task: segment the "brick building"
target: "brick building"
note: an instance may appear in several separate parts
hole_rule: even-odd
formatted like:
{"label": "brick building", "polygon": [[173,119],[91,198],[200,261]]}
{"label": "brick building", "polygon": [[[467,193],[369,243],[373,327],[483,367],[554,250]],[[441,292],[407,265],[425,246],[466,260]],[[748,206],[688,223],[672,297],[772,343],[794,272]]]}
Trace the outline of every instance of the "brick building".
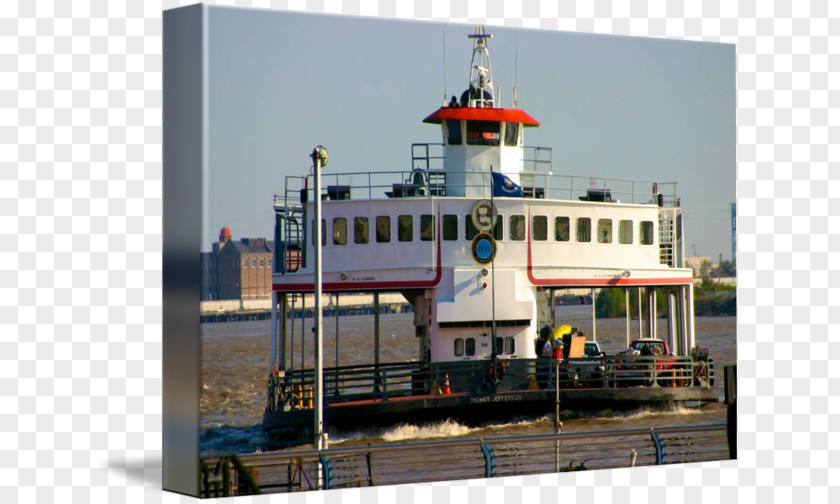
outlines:
{"label": "brick building", "polygon": [[233,239],[231,231],[227,226],[220,230],[219,241],[213,244],[212,252],[201,254],[202,274],[202,300],[215,299],[235,299],[246,300],[270,298],[272,287],[272,271],[274,242],[263,238],[242,238],[238,241]]}

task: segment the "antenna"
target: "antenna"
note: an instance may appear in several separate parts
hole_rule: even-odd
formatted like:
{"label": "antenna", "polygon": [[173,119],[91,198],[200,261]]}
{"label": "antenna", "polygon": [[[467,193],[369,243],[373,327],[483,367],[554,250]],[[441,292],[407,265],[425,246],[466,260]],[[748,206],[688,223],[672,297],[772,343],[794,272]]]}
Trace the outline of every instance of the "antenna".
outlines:
{"label": "antenna", "polygon": [[443,88],[444,98],[443,100],[444,106],[447,102],[447,93],[446,70],[446,60],[445,37],[445,31],[442,27],[441,34],[442,32],[443,50]]}
{"label": "antenna", "polygon": [[515,108],[517,107],[517,95],[518,73],[518,33],[517,31],[515,41],[515,71],[513,91],[512,98],[512,107]]}

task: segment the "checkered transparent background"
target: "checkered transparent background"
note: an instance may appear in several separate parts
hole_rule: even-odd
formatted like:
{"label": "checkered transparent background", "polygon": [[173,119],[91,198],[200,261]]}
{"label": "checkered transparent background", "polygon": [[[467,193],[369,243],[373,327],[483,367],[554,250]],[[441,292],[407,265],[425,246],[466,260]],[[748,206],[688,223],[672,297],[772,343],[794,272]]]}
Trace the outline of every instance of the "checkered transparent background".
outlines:
{"label": "checkered transparent background", "polygon": [[[161,12],[182,2],[54,2],[24,0],[0,2],[0,326],[0,502],[178,502],[192,499],[161,491],[161,271],[162,187],[161,142]],[[323,492],[265,498],[239,498],[237,502],[494,502],[574,501],[691,502],[839,502],[840,404],[828,391],[840,386],[840,366],[830,364],[840,347],[828,334],[840,321],[840,310],[831,307],[831,279],[840,280],[830,261],[840,248],[840,235],[830,232],[840,210],[837,164],[840,139],[840,5],[835,2],[644,2],[557,2],[402,1],[216,1],[220,4],[579,31],[738,43],[738,110],[739,424],[739,460],[671,467],[602,471]]]}

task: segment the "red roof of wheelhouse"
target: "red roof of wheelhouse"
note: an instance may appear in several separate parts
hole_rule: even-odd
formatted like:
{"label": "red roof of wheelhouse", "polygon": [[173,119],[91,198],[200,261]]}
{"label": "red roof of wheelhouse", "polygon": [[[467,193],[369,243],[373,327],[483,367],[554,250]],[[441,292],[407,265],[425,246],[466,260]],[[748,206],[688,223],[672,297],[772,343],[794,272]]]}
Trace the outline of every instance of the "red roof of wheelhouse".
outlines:
{"label": "red roof of wheelhouse", "polygon": [[442,107],[424,119],[423,122],[428,123],[440,124],[443,119],[452,120],[485,121],[517,123],[521,123],[528,127],[540,126],[539,122],[533,118],[523,110],[519,109],[491,108],[463,107]]}

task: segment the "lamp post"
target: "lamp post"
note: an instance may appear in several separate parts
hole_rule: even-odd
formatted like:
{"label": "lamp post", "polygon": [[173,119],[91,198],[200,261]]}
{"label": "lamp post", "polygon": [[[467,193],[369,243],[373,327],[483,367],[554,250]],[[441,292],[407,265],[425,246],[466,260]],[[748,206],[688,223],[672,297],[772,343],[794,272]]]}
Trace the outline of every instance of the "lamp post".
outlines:
{"label": "lamp post", "polygon": [[328,157],[326,149],[319,145],[313,151],[311,155],[314,165],[315,185],[314,194],[315,216],[314,236],[315,240],[315,326],[316,340],[315,345],[314,410],[314,432],[316,449],[320,451],[324,449],[325,437],[323,426],[323,343],[322,324],[323,320],[321,303],[322,291],[322,237],[321,200],[321,168],[327,164]]}

